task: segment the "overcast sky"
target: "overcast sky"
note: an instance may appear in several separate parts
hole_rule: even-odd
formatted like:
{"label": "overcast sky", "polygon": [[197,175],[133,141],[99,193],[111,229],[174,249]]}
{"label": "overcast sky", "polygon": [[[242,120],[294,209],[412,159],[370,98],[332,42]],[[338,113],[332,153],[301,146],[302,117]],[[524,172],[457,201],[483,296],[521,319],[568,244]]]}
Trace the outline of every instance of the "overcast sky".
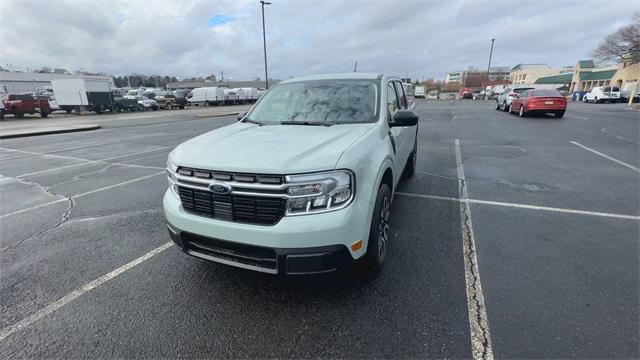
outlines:
{"label": "overcast sky", "polygon": [[[483,68],[487,66],[491,37],[496,39],[492,66],[513,66],[519,63],[547,63],[554,67],[574,65],[577,60],[586,58],[607,34],[630,22],[631,14],[640,10],[640,0],[574,1],[299,1],[270,0],[273,4],[265,8],[269,73],[271,79],[320,73],[352,71],[357,59],[359,72],[390,72],[403,76],[407,70],[412,78],[444,78],[446,72],[473,66]],[[224,71],[225,77],[240,80],[264,77],[262,41],[262,27],[259,1],[135,1],[119,2],[103,1],[69,2],[47,1],[37,2],[0,0],[0,65],[21,68],[57,67],[122,75],[132,73],[170,75],[181,77],[200,76]]]}

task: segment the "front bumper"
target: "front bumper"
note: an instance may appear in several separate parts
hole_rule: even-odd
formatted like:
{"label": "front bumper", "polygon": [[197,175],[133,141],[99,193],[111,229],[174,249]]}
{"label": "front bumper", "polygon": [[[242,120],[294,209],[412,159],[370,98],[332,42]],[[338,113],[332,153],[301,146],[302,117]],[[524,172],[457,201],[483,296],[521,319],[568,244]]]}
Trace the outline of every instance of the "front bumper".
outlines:
{"label": "front bumper", "polygon": [[[275,274],[304,274],[330,272],[364,255],[366,251],[372,207],[370,201],[356,199],[344,209],[324,213],[299,216],[285,216],[277,224],[270,226],[239,223],[214,219],[188,213],[182,207],[180,201],[169,189],[165,195],[163,204],[171,237],[186,253],[208,260],[248,269]],[[350,246],[361,239],[363,245],[354,251]]]}

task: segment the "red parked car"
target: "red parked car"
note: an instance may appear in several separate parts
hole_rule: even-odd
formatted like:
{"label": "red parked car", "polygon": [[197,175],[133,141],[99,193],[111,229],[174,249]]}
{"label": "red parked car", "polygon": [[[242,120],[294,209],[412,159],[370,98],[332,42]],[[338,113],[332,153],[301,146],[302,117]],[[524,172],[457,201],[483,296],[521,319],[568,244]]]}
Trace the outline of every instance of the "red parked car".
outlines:
{"label": "red parked car", "polygon": [[39,113],[41,117],[46,118],[51,111],[51,109],[47,98],[43,96],[36,96],[29,93],[24,94],[10,94],[3,100],[4,110],[4,114],[12,114],[17,118],[23,118],[25,113],[32,114]]}
{"label": "red parked car", "polygon": [[509,111],[518,113],[520,117],[526,117],[528,114],[537,113],[543,114],[548,113],[553,113],[558,118],[562,118],[566,110],[567,103],[565,98],[556,90],[538,89],[529,89],[523,91],[515,98],[512,101]]}

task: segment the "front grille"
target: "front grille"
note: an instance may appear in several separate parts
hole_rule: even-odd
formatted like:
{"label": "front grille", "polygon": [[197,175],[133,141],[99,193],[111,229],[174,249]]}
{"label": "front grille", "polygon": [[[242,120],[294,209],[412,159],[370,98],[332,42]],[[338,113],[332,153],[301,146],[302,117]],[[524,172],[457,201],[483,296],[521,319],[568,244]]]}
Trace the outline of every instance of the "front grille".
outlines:
{"label": "front grille", "polygon": [[183,207],[187,212],[199,215],[222,220],[252,224],[267,225],[274,225],[284,216],[286,200],[278,198],[228,194],[224,195],[215,194],[207,190],[200,190],[178,186],[178,191]]}
{"label": "front grille", "polygon": [[185,232],[181,234],[183,242],[186,247],[187,252],[199,254],[203,254],[210,257],[270,270],[268,272],[277,272],[277,257],[274,249],[231,242],[212,238],[208,238]]}

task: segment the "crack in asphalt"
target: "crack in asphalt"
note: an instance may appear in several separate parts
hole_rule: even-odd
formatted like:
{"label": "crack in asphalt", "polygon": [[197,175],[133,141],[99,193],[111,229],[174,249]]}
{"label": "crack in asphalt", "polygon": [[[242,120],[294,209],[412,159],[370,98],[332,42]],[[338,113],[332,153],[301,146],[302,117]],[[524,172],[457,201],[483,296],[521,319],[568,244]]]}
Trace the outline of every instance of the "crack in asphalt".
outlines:
{"label": "crack in asphalt", "polygon": [[75,203],[72,197],[52,192],[49,187],[44,186],[41,184],[36,182],[28,181],[19,178],[9,177],[17,182],[30,186],[36,187],[44,192],[53,196],[57,198],[61,198],[66,199],[68,203],[68,207],[63,213],[60,220],[55,224],[53,226],[47,227],[36,233],[31,235],[26,238],[6,246],[2,248],[0,248],[0,252],[3,252],[37,237],[57,228],[66,222],[70,219],[71,213],[75,206]]}
{"label": "crack in asphalt", "polygon": [[[472,331],[472,340],[474,358],[489,359],[493,359],[492,353],[488,352],[491,347],[488,329],[488,320],[482,315],[487,313],[483,302],[478,295],[481,291],[479,283],[479,276],[477,268],[475,247],[472,240],[472,228],[469,205],[468,201],[461,201],[461,212],[463,216],[462,222],[463,240],[466,244],[465,249],[465,259],[468,264],[468,273],[471,281],[468,281],[468,290],[471,294],[471,299],[474,305],[473,314],[474,319],[472,320],[470,315],[471,326],[477,329],[481,335],[481,339],[473,339],[474,335]],[[460,188],[459,190],[461,194],[466,194],[466,183],[465,179],[459,179]],[[478,342],[481,348],[477,349]]]}

